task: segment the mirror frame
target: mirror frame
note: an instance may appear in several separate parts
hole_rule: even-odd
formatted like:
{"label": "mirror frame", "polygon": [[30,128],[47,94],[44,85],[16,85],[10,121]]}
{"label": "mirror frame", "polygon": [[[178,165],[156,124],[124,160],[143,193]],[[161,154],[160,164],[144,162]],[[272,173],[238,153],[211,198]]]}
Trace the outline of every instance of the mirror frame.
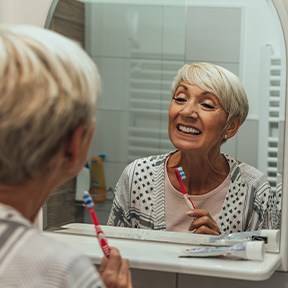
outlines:
{"label": "mirror frame", "polygon": [[46,20],[44,26],[44,28],[49,29],[54,13],[59,1],[60,0],[50,0],[52,1],[49,9],[47,15]]}
{"label": "mirror frame", "polygon": [[[272,0],[280,21],[282,27],[283,35],[285,43],[286,71],[285,100],[285,120],[284,131],[283,164],[282,187],[282,194],[281,213],[281,228],[280,251],[282,260],[282,264],[279,270],[288,272],[288,213],[287,209],[283,209],[283,203],[288,203],[288,192],[287,188],[288,182],[286,180],[288,176],[288,123],[287,115],[288,107],[287,95],[288,87],[287,75],[288,67],[288,58],[287,60],[288,52],[288,1],[284,0]],[[283,193],[285,191],[287,193]]]}
{"label": "mirror frame", "polygon": [[[275,9],[280,21],[283,33],[285,44],[286,77],[285,92],[285,116],[283,150],[283,160],[282,191],[282,203],[288,203],[288,181],[286,181],[286,175],[288,178],[288,157],[285,156],[288,155],[288,121],[287,117],[288,107],[288,103],[287,99],[288,95],[288,83],[287,79],[288,69],[288,0],[272,0]],[[282,263],[278,270],[288,272],[288,210],[282,207],[281,214],[281,231],[280,246],[280,250],[279,254],[281,255]],[[59,1],[60,0],[51,0],[51,5],[47,15],[44,27],[47,28],[49,27],[55,10]],[[287,193],[283,193],[284,190]],[[42,217],[43,215],[39,216]]]}

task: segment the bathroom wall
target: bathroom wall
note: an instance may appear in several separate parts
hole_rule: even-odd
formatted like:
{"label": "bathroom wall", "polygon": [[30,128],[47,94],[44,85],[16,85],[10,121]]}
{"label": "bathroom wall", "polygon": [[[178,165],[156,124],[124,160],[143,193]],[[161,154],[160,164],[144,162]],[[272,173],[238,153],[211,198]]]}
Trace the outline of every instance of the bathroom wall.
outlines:
{"label": "bathroom wall", "polygon": [[[226,279],[211,277],[201,277],[203,276],[170,273],[133,269],[133,279],[135,283],[134,288],[149,287],[158,287],[160,288],[177,287],[181,288],[198,286],[196,287],[217,288],[229,287],[238,288],[266,288],[275,287],[288,288],[288,277],[287,273],[276,272],[271,278],[266,281],[258,282]],[[44,25],[49,6],[52,1],[48,0],[0,0],[0,23],[28,23],[40,26]],[[263,32],[267,30],[263,28]]]}
{"label": "bathroom wall", "polygon": [[11,1],[5,0],[0,0],[0,23],[13,23],[17,24],[22,23],[35,25],[44,26],[46,20],[47,14],[53,0],[9,0]]}
{"label": "bathroom wall", "polygon": [[[267,159],[266,153],[267,131],[263,127],[268,126],[266,114],[262,115],[263,110],[263,83],[267,76],[260,73],[263,69],[262,64],[269,60],[262,57],[266,46],[271,45],[273,57],[281,57],[281,45],[273,20],[273,13],[265,1],[261,7],[257,1],[227,1],[223,0],[211,1],[198,1],[165,1],[165,5],[158,2],[142,4],[146,1],[137,1],[132,4],[128,1],[110,1],[106,3],[98,3],[86,4],[86,48],[98,65],[103,81],[103,96],[98,106],[96,136],[92,148],[92,154],[106,154],[105,168],[107,187],[114,187],[124,167],[135,158],[167,152],[173,148],[167,136],[168,115],[167,111],[171,95],[170,90],[172,80],[176,72],[184,63],[196,61],[210,61],[228,68],[240,77],[245,87],[250,102],[250,111],[247,119],[237,135],[223,146],[223,151],[266,172],[267,163],[261,159]],[[262,143],[263,151],[259,152],[259,143]],[[254,14],[256,10],[262,12]]]}

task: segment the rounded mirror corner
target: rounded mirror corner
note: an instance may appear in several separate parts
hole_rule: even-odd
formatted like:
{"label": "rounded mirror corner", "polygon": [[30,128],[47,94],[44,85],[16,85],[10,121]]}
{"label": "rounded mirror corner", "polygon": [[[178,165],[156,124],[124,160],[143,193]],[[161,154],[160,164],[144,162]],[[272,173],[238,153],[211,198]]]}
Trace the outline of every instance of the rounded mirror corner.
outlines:
{"label": "rounded mirror corner", "polygon": [[[141,21],[145,21],[145,6],[142,11],[137,11],[137,5],[131,4],[126,15],[124,2],[114,1],[118,4],[113,8],[113,4],[108,7],[115,10],[109,12],[109,9],[104,10],[105,1],[88,1],[54,0],[48,15],[45,27],[54,30],[56,26],[53,26],[53,15],[55,15],[55,11],[60,7],[59,2],[65,3],[69,2],[71,5],[72,1],[76,5],[81,5],[81,17],[85,17],[80,21],[84,26],[83,39],[82,44],[97,63],[101,73],[103,74],[104,90],[104,94],[99,107],[99,114],[98,118],[103,118],[99,121],[105,122],[105,116],[109,115],[118,119],[117,126],[114,131],[118,142],[117,147],[115,147],[109,152],[103,143],[110,143],[108,148],[111,148],[111,140],[107,134],[99,128],[96,133],[101,141],[95,140],[92,148],[93,154],[99,154],[103,153],[109,155],[105,164],[107,180],[107,187],[114,187],[119,176],[127,163],[152,151],[150,146],[151,142],[147,137],[149,137],[154,140],[153,132],[151,128],[150,118],[148,117],[146,122],[142,119],[145,111],[150,115],[153,115],[153,102],[146,104],[151,106],[145,108],[137,106],[144,99],[140,99],[141,101],[133,101],[137,104],[135,107],[129,106],[129,100],[126,96],[130,94],[128,85],[130,80],[137,81],[142,85],[136,75],[142,67],[148,63],[150,69],[157,71],[160,73],[162,78],[166,80],[171,80],[172,74],[181,65],[186,61],[190,61],[192,56],[190,55],[183,55],[183,52],[192,43],[185,41],[178,41],[179,45],[174,50],[170,47],[158,43],[159,39],[155,39],[155,43],[146,43],[142,33],[141,38],[137,33],[141,30],[143,34],[148,33],[144,28],[145,25],[141,26]],[[250,55],[243,63],[242,61],[247,55],[245,49],[250,45],[246,37],[247,33],[251,33],[250,38],[253,33],[249,30],[245,21],[250,17],[255,21],[254,17],[249,9],[243,9],[245,1],[232,1],[230,6],[221,6],[222,11],[225,11],[225,17],[229,18],[229,12],[233,13],[233,18],[236,24],[235,28],[237,32],[237,36],[234,40],[233,44],[238,43],[239,47],[233,46],[231,50],[226,54],[230,57],[229,60],[223,60],[220,55],[217,61],[225,63],[226,67],[230,69],[241,77],[245,85],[247,85],[250,95],[263,95],[263,90],[266,96],[269,86],[269,75],[263,76],[259,74],[262,70],[264,61],[268,72],[269,68],[266,64],[273,59],[272,65],[276,63],[282,63],[277,67],[283,72],[281,85],[286,86],[284,88],[281,86],[281,93],[284,91],[284,94],[281,94],[282,99],[277,105],[280,105],[282,121],[281,128],[276,131],[281,134],[276,136],[281,138],[279,142],[283,142],[280,148],[282,151],[278,150],[276,154],[274,153],[271,169],[271,183],[273,183],[275,190],[283,184],[278,181],[283,178],[279,176],[279,168],[282,174],[288,170],[287,164],[280,159],[283,155],[287,155],[288,151],[285,150],[284,141],[284,125],[287,127],[285,115],[285,111],[283,111],[283,104],[286,108],[287,103],[285,103],[287,87],[286,75],[287,65],[287,45],[282,43],[279,44],[279,47],[273,47],[270,42],[272,41],[278,42],[272,36],[267,38],[267,45],[262,44],[266,41],[261,42],[263,50],[250,50]],[[232,144],[225,147],[228,152],[234,153],[238,153],[240,157],[245,161],[252,161],[251,164],[258,167],[268,173],[270,173],[268,169],[270,164],[268,160],[269,156],[267,150],[267,145],[268,132],[265,130],[263,134],[262,128],[268,125],[265,119],[263,123],[257,119],[259,113],[265,111],[257,111],[262,109],[258,107],[263,100],[259,98],[253,100],[255,105],[252,108],[249,121],[245,127],[241,131],[241,135]],[[173,11],[168,10],[163,13],[163,23],[166,23],[168,26],[173,24],[182,25],[186,30],[185,18],[189,12],[193,16],[193,11],[187,12],[186,1],[181,1],[177,7],[173,7]],[[167,107],[167,101],[163,101],[162,106],[163,110],[161,110],[157,119],[161,124],[156,126],[160,128],[156,132],[161,136],[157,141],[157,152],[166,150],[170,148],[166,138],[163,136],[166,125],[165,110]],[[271,1],[265,1],[266,4],[272,6],[272,2],[279,15],[282,25],[282,29],[288,27],[287,6],[288,6],[284,0],[275,0]],[[158,4],[153,6],[153,11],[149,10],[150,20],[150,24],[155,26],[155,34],[158,31],[157,28],[160,22],[159,17],[157,17],[158,10],[163,12],[161,8],[162,3],[160,0]],[[215,3],[208,5],[203,5],[203,7],[196,1],[189,1],[189,5],[191,5],[195,2],[195,7],[197,7],[197,13],[202,12],[201,8],[206,9],[210,9],[209,12],[215,11],[219,12]],[[281,251],[287,251],[288,236],[285,229],[285,233],[281,233]],[[176,20],[171,17],[176,9],[179,14],[181,19],[175,24],[174,22],[169,24],[169,19]],[[124,14],[120,17],[115,17],[115,23],[105,21],[105,19],[113,19],[111,15],[117,12]],[[119,97],[117,101],[109,103],[111,99],[111,95],[115,95],[115,91],[120,91],[119,93],[123,98]],[[126,126],[131,122],[136,123],[147,124],[147,127],[142,128],[137,126],[130,127]],[[248,64],[252,58],[259,59],[258,66],[255,65],[251,68]],[[112,84],[108,84],[111,76],[112,75],[118,84],[117,90]],[[288,216],[285,211],[282,214],[282,221],[286,224],[288,220]],[[153,51],[153,45],[159,44],[158,46],[164,49],[161,51]],[[64,30],[67,28],[55,30],[67,36],[70,36]],[[187,31],[181,31],[177,37],[186,37]],[[119,29],[123,29],[123,35],[120,33],[116,33],[114,29],[116,27]],[[135,118],[135,112],[140,111],[142,118]],[[123,130],[126,136],[121,138],[118,132]],[[88,38],[92,34],[97,35],[97,40]],[[201,58],[206,50],[203,49],[197,57]],[[215,61],[214,55],[210,55],[208,61]],[[104,19],[103,16],[104,11],[111,14]],[[256,31],[260,32],[264,29],[260,24]],[[139,136],[139,131],[145,135],[146,140],[140,137]],[[127,142],[129,139],[134,143],[130,148]],[[161,97],[168,93],[166,90],[161,91]],[[268,30],[272,35],[278,28]],[[263,142],[265,142],[265,151],[261,151]],[[249,70],[253,71],[253,76],[245,74],[250,71]],[[287,31],[284,31],[284,36],[287,43]],[[258,129],[261,125],[261,129],[250,132],[249,129]],[[287,270],[288,263],[283,266],[283,270]],[[248,137],[252,137],[253,141],[246,141]],[[113,41],[118,39],[119,41],[117,46]],[[108,36],[104,29],[111,32]],[[141,141],[145,141],[146,144],[141,146]],[[120,80],[117,78],[120,74],[123,76]],[[275,130],[273,124],[271,125],[274,134]],[[131,64],[134,70],[128,69]],[[90,25],[95,25],[94,29],[91,29]],[[253,86],[253,82],[256,82],[257,87]],[[167,39],[165,34],[161,39]],[[161,87],[168,86],[166,82]],[[283,202],[288,196],[284,195]],[[265,58],[258,58],[260,54]],[[285,50],[285,55],[280,53]],[[261,153],[266,153],[263,158]],[[265,10],[265,13],[269,14],[269,11]],[[243,148],[239,148],[239,145],[243,145]],[[284,263],[288,261],[286,256]],[[277,171],[275,173],[275,162]],[[107,206],[101,205],[106,208],[104,209],[107,210]],[[265,85],[260,85],[265,81]],[[108,107],[111,103],[113,107]],[[252,145],[253,149],[248,148]],[[106,136],[108,140],[104,141]],[[168,76],[165,72],[170,73]],[[247,0],[248,4],[251,0]],[[225,41],[224,37],[221,41]],[[273,54],[276,50],[277,54]],[[160,71],[158,67],[162,67]],[[126,70],[125,77],[123,75]],[[123,111],[119,112],[123,107]],[[117,151],[117,155],[113,151]],[[161,25],[162,29],[166,30]],[[141,47],[144,47],[142,52]],[[284,192],[285,188],[285,181],[284,184]],[[223,1],[226,3],[230,1]],[[282,38],[278,41],[281,42]],[[131,112],[129,109],[132,107]],[[113,150],[112,155],[110,152]],[[82,13],[84,8],[84,14]],[[175,44],[175,38],[173,42]],[[96,10],[96,5],[98,5]]]}

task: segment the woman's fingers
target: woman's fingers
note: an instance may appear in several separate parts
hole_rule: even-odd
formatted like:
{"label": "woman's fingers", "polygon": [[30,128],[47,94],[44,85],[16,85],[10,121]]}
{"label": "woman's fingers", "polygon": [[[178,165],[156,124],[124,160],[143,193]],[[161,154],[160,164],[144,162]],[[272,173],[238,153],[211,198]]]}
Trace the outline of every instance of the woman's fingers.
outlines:
{"label": "woman's fingers", "polygon": [[121,288],[132,287],[131,280],[131,273],[129,268],[129,264],[128,260],[124,259],[123,258],[122,264],[119,271],[118,278],[118,285],[117,287]]}
{"label": "woman's fingers", "polygon": [[199,234],[213,235],[217,235],[216,236],[220,234],[221,233],[217,231],[206,226],[200,226],[199,228],[191,230],[192,231],[194,232],[192,233]]}
{"label": "woman's fingers", "polygon": [[221,232],[215,220],[211,217],[210,213],[206,210],[200,209],[195,209],[190,211],[189,212],[188,210],[187,215],[194,218],[189,228],[189,231],[193,231],[193,233],[200,234],[202,234],[219,235]]}
{"label": "woman's fingers", "polygon": [[132,286],[131,272],[130,272],[128,260],[122,258],[120,254],[118,249],[111,247],[111,251],[110,256],[109,258],[104,257],[102,260],[99,270],[101,277],[107,288],[131,288]]}

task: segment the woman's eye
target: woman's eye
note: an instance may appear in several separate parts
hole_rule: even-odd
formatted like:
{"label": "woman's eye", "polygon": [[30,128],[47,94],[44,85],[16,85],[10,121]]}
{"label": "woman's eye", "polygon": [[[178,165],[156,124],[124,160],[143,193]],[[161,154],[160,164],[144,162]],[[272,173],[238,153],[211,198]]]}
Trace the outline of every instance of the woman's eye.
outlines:
{"label": "woman's eye", "polygon": [[203,103],[202,106],[208,109],[212,109],[211,110],[215,109],[215,106],[212,104],[207,103]]}
{"label": "woman's eye", "polygon": [[182,97],[174,96],[173,99],[174,100],[177,102],[186,102],[187,100],[186,99]]}

